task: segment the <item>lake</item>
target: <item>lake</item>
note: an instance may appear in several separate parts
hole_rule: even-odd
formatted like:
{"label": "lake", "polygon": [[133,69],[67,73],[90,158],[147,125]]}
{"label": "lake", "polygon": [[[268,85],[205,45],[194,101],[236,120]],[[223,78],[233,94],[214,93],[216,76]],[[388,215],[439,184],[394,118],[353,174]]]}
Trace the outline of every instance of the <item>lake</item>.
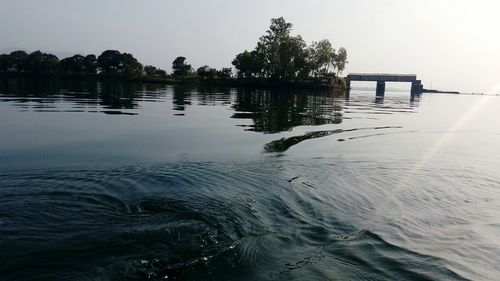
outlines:
{"label": "lake", "polygon": [[32,80],[1,80],[0,85],[0,280],[402,280],[498,280],[500,270],[500,97],[463,95],[425,94],[413,100],[407,92],[387,92],[384,99],[376,99],[374,91],[352,91],[349,97],[326,91],[244,89],[201,86],[141,84],[114,82]]}

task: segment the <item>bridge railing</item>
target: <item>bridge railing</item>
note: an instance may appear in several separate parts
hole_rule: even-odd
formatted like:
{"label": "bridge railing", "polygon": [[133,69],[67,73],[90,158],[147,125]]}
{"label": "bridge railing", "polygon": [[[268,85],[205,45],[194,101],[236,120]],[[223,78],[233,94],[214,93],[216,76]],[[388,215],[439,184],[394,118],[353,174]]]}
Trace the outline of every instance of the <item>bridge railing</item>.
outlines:
{"label": "bridge railing", "polygon": [[417,80],[417,76],[412,74],[393,74],[371,73],[352,73],[347,76],[347,78],[351,81],[366,81],[389,82],[416,82]]}
{"label": "bridge railing", "polygon": [[418,75],[412,74],[403,74],[385,73],[351,73],[347,76],[352,76],[350,75],[357,76],[393,76],[410,77],[415,77]]}

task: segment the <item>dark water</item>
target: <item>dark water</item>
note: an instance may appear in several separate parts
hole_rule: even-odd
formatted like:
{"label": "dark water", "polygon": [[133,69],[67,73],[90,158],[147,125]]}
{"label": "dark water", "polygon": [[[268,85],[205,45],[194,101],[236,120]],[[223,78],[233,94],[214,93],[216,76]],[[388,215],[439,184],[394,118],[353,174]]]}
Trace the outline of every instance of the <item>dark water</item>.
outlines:
{"label": "dark water", "polygon": [[444,95],[423,95],[421,99],[411,100],[408,93],[387,93],[385,100],[376,100],[374,93],[353,91],[348,99],[328,92],[201,88],[147,84],[9,80],[0,84],[0,280],[499,280],[500,264],[500,99],[495,97]]}

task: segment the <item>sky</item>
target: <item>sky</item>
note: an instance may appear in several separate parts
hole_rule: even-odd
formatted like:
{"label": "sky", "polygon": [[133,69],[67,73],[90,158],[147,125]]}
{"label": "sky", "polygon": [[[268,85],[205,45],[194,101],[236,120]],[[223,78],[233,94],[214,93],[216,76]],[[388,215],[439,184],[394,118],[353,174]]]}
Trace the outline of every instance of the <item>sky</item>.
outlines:
{"label": "sky", "polygon": [[39,50],[64,54],[99,54],[109,48],[131,53],[143,63],[158,66],[170,72],[172,61],[178,56],[184,56],[195,68],[204,65],[220,68],[229,66],[237,53],[254,48],[258,39],[269,27],[270,19],[282,16],[294,25],[293,34],[299,34],[309,43],[323,39],[329,39],[337,49],[344,46],[347,50],[349,63],[344,73],[357,72],[371,72],[417,74],[427,88],[471,92],[500,93],[500,0],[492,0],[276,0],[219,0],[203,1],[185,0],[181,1],[167,0],[0,0],[0,50],[23,49],[29,51]]}

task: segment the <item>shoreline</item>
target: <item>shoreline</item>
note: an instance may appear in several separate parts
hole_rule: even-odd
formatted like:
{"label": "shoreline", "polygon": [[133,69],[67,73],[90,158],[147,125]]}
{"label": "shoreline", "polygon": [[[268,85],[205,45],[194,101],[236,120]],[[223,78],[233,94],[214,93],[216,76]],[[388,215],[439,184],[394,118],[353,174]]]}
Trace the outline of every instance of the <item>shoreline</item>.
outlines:
{"label": "shoreline", "polygon": [[134,77],[130,78],[124,77],[115,77],[96,75],[33,75],[25,73],[2,73],[0,76],[1,79],[17,78],[38,80],[42,79],[59,80],[72,80],[95,81],[109,81],[128,82],[149,83],[153,83],[169,85],[189,85],[212,86],[240,87],[263,88],[280,88],[287,89],[291,88],[298,89],[314,89],[344,91],[349,89],[347,87],[339,84],[331,84],[314,81],[302,81],[298,82],[294,81],[271,81],[267,79],[239,79],[235,78],[225,79],[210,79],[188,78],[175,78],[171,77],[167,78],[141,77]]}

